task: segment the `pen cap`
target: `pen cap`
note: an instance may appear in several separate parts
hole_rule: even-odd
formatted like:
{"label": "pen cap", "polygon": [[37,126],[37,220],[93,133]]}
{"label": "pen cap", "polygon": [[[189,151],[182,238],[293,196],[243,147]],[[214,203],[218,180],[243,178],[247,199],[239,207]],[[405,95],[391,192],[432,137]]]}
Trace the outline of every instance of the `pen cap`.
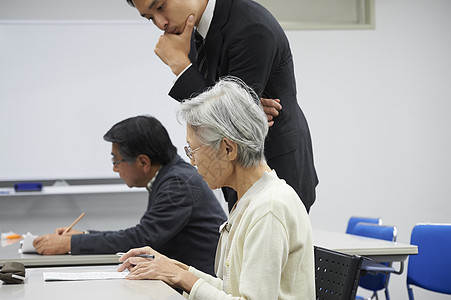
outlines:
{"label": "pen cap", "polygon": [[14,284],[23,283],[24,281],[20,279],[16,278],[15,278],[11,275],[18,275],[22,277],[25,277],[25,269],[24,264],[17,262],[6,262],[2,267],[1,271],[0,272],[0,280],[4,281],[6,283]]}

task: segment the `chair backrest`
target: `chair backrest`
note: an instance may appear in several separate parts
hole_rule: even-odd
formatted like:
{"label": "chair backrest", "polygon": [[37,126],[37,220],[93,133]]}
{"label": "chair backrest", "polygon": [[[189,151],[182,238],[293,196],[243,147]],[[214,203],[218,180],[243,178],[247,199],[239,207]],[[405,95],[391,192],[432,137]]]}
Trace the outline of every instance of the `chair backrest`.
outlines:
{"label": "chair backrest", "polygon": [[385,240],[390,241],[396,241],[397,235],[397,228],[394,226],[365,223],[357,223],[350,234],[368,237]]}
{"label": "chair backrest", "polygon": [[413,299],[413,292],[408,285],[415,285],[422,288],[433,291],[447,294],[451,294],[451,224],[417,224],[413,229],[411,235],[411,245],[418,245],[418,254],[409,256],[407,275],[407,285],[409,293],[409,299]]}
{"label": "chair backrest", "polygon": [[[397,230],[395,226],[380,225],[376,224],[364,223],[357,223],[354,227],[350,233],[351,234],[368,237],[390,241],[396,241],[397,235]],[[387,287],[389,279],[389,274],[380,273],[378,274],[367,274],[361,277],[358,285],[364,288],[375,292],[383,289]],[[387,291],[386,295],[389,293]]]}
{"label": "chair backrest", "polygon": [[356,255],[350,255],[315,246],[314,250],[315,254],[315,274],[316,296],[316,300],[344,300],[355,299],[357,289],[360,275],[360,269],[363,258]]}
{"label": "chair backrest", "polygon": [[363,222],[364,223],[370,223],[375,224],[382,225],[382,219],[380,218],[361,217],[356,216],[351,216],[348,222],[346,233],[351,233],[356,224]]}

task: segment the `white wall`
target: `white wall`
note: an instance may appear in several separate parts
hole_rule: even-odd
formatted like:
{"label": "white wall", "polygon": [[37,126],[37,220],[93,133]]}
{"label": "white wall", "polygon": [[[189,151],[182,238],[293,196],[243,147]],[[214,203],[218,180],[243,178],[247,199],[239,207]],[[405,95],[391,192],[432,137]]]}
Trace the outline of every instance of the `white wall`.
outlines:
{"label": "white wall", "polygon": [[[347,221],[350,215],[380,216],[386,224],[396,225],[398,229],[398,241],[409,244],[411,228],[418,222],[451,222],[451,120],[449,116],[451,112],[451,0],[395,0],[391,1],[376,1],[376,29],[368,31],[304,31],[288,32],[295,58],[300,99],[300,103],[309,121],[314,144],[315,159],[320,182],[317,191],[317,202],[311,209],[311,219],[314,227],[334,230],[345,231]],[[405,290],[405,273],[401,276],[392,276],[390,286],[392,299],[409,299]],[[419,292],[416,288],[417,299],[448,299],[451,297]]]}

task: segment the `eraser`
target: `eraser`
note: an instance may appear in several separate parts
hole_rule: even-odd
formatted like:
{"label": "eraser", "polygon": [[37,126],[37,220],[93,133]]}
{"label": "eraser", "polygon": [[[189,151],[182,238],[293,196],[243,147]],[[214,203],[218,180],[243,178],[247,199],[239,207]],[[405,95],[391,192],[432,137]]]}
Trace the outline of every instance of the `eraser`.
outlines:
{"label": "eraser", "polygon": [[14,188],[16,192],[29,191],[42,191],[42,183],[16,183],[14,186]]}

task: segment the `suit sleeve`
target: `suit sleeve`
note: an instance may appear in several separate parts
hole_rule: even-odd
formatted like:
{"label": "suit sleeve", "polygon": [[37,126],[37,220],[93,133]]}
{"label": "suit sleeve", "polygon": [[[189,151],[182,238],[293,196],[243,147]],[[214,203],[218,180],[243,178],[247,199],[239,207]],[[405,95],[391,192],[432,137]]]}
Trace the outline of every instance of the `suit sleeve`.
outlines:
{"label": "suit sleeve", "polygon": [[233,43],[228,51],[229,59],[229,70],[228,74],[242,79],[248,85],[253,88],[256,93],[261,96],[266,86],[274,65],[277,64],[276,59],[276,48],[274,34],[266,27],[259,24],[253,24],[242,30]]}
{"label": "suit sleeve", "polygon": [[[278,65],[276,51],[276,41],[274,33],[268,27],[257,23],[243,28],[236,34],[228,45],[228,49],[223,49],[227,54],[227,62],[222,62],[221,65],[228,65],[226,74],[220,74],[220,76],[232,75],[241,79],[255,90],[260,97],[265,88],[274,65]],[[170,96],[179,101],[187,99],[200,93],[210,86],[214,85],[214,82],[210,82],[204,79],[194,64],[180,76],[169,93]],[[269,97],[272,95],[262,95]]]}
{"label": "suit sleeve", "polygon": [[201,192],[199,187],[191,186],[176,176],[172,176],[163,181],[152,193],[155,193],[151,202],[146,212],[141,219],[139,224],[134,227],[123,230],[115,231],[96,232],[88,234],[74,235],[71,240],[71,254],[90,254],[113,253],[121,251],[127,251],[132,248],[150,246],[160,252],[172,238],[183,229],[188,222],[191,216],[192,208],[195,202],[194,196],[198,197]]}

